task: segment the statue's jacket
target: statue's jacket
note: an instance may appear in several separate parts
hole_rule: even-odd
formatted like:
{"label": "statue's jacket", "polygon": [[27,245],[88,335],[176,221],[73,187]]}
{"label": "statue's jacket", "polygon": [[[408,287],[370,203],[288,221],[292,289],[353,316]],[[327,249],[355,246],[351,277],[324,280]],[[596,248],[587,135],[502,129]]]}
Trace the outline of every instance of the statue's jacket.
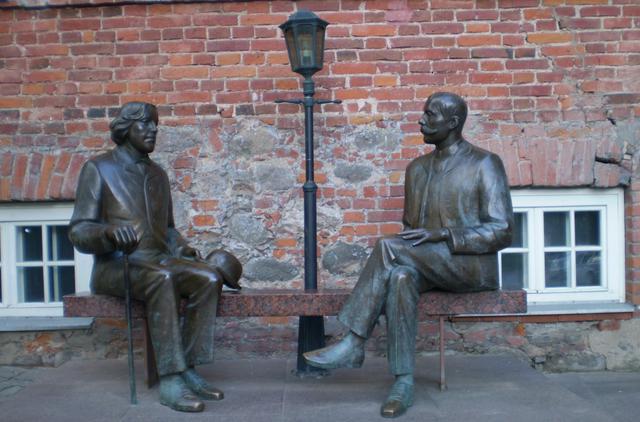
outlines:
{"label": "statue's jacket", "polygon": [[[158,165],[147,158],[138,161],[123,147],[119,146],[113,150],[87,161],[81,171],[76,196],[76,204],[70,224],[70,238],[79,251],[96,255],[91,281],[93,287],[96,279],[100,278],[102,285],[111,284],[109,278],[122,276],[122,255],[105,236],[105,229],[110,225],[130,225],[134,228],[140,240],[138,247],[130,256],[131,261],[140,266],[160,264],[167,258],[178,256],[178,250],[187,244],[174,226],[169,180],[164,170]],[[120,280],[112,280],[115,285],[123,282]]]}
{"label": "statue's jacket", "polygon": [[[438,159],[436,150],[412,161],[407,168],[405,178],[405,200],[403,222],[405,229],[423,228],[428,229],[448,228],[451,237],[447,242],[448,254],[446,266],[439,274],[452,279],[440,281],[455,291],[462,291],[496,289],[498,285],[497,268],[497,251],[510,245],[513,222],[513,212],[507,177],[501,160],[497,155],[461,140],[451,155],[443,162],[444,168],[435,170]],[[426,255],[430,248],[424,248],[425,256],[419,259],[434,260],[434,256]]]}

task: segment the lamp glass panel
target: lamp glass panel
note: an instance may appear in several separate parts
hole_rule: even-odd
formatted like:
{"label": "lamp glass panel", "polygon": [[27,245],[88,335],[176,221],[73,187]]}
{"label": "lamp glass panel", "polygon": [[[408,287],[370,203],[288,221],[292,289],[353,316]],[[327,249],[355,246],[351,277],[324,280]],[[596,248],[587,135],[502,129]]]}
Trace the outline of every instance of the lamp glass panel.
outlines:
{"label": "lamp glass panel", "polygon": [[314,57],[314,25],[301,25],[298,30],[297,39],[298,50],[300,66],[303,68],[311,68],[316,67]]}
{"label": "lamp glass panel", "polygon": [[299,67],[299,62],[297,53],[296,48],[294,36],[294,32],[292,28],[288,28],[284,34],[287,48],[292,69],[296,70],[295,69]]}

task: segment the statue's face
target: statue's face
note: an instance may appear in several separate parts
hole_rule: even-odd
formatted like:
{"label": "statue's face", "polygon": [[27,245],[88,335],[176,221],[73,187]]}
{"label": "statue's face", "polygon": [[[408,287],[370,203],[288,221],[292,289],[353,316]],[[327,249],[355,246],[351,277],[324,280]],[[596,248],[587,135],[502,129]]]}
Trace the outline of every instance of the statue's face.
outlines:
{"label": "statue's face", "polygon": [[158,121],[158,117],[156,109],[152,108],[150,113],[140,120],[135,121],[130,128],[128,134],[128,142],[139,152],[143,154],[150,154],[155,148]]}
{"label": "statue's face", "polygon": [[429,99],[426,103],[424,109],[424,113],[419,122],[421,131],[425,143],[437,145],[448,137],[449,134],[456,124],[452,125],[452,120],[449,116],[445,116],[442,112],[442,108],[440,101],[437,99],[433,100]]}

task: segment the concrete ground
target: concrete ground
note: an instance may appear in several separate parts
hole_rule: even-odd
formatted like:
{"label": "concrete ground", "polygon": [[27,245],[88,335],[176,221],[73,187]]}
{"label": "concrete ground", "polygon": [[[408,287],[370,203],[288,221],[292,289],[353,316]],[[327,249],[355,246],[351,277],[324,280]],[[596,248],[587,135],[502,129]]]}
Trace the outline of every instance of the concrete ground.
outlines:
{"label": "concrete ground", "polygon": [[[379,415],[379,407],[391,382],[384,358],[369,358],[361,370],[335,370],[327,377],[320,379],[299,379],[291,373],[296,361],[275,359],[222,361],[201,368],[201,373],[225,392],[226,398],[220,402],[208,402],[205,411],[199,414],[181,414],[159,404],[157,388],[149,390],[143,385],[142,362],[137,362],[139,405],[131,406],[129,400],[126,360],[70,361],[57,368],[33,368],[0,367],[0,420],[4,422],[17,421],[178,421],[316,421],[331,422],[383,420]],[[519,421],[578,421],[583,422],[636,421],[640,394],[640,373],[618,373],[614,372],[547,374],[540,373],[512,356],[447,356],[448,390],[441,392],[437,384],[438,366],[437,356],[418,358],[415,404],[399,421]]]}

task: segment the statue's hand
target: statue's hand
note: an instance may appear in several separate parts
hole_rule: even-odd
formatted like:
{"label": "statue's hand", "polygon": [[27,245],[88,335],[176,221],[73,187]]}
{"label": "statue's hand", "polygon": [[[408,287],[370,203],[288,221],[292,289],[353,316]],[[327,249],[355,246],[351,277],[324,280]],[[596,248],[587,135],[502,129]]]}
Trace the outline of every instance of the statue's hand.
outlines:
{"label": "statue's hand", "polygon": [[128,225],[117,226],[113,225],[108,227],[105,232],[107,239],[114,245],[116,249],[128,254],[134,251],[138,245],[139,239],[135,230],[132,226]]}
{"label": "statue's hand", "polygon": [[445,240],[449,238],[449,231],[446,229],[441,229],[431,230],[421,228],[417,229],[404,230],[397,235],[406,240],[416,240],[412,244],[412,246],[417,246],[423,243],[430,242],[437,242]]}

